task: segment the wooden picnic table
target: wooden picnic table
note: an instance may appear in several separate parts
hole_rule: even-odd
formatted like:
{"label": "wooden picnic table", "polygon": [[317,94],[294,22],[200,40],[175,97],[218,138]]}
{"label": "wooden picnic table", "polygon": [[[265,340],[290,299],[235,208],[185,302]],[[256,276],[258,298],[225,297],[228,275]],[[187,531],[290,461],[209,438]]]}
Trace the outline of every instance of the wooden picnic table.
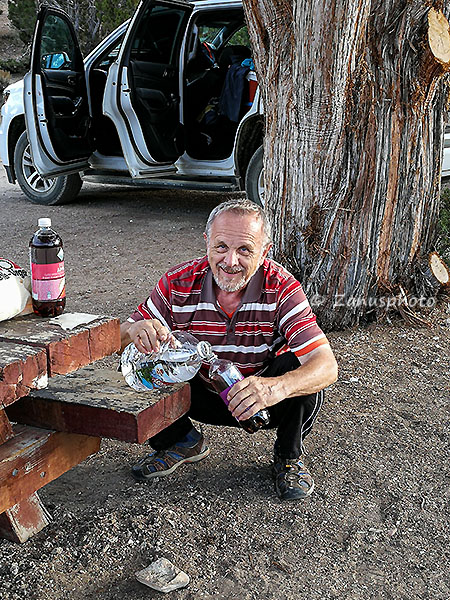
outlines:
{"label": "wooden picnic table", "polygon": [[48,319],[31,315],[0,323],[0,536],[15,541],[23,542],[47,525],[49,516],[38,495],[38,490],[99,450],[102,436],[141,444],[185,413],[190,407],[190,387],[182,384],[163,391],[151,391],[139,394],[129,388],[120,373],[112,369],[97,369],[89,364],[120,350],[119,320],[111,317],[98,317],[71,330],[65,330]]}

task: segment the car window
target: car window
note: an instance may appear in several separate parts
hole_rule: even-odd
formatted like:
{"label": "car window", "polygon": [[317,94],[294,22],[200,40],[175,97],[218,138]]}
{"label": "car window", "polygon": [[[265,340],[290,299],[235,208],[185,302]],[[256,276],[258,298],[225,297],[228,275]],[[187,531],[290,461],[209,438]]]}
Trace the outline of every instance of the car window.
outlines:
{"label": "car window", "polygon": [[176,65],[178,61],[179,32],[184,20],[186,13],[184,10],[166,6],[152,6],[150,5],[144,14],[140,22],[134,38],[133,45],[131,52],[131,57],[140,60],[170,65]]}
{"label": "car window", "polygon": [[57,15],[49,15],[45,21],[42,30],[40,45],[40,64],[43,69],[56,69],[61,70],[68,69],[72,69],[75,61],[75,47],[73,38],[71,32],[67,23]]}
{"label": "car window", "polygon": [[218,36],[223,29],[223,27],[217,27],[205,25],[201,25],[198,27],[198,31],[200,42],[212,43]]}
{"label": "car window", "polygon": [[242,45],[247,47],[251,49],[250,39],[249,36],[247,26],[243,26],[237,31],[233,34],[231,38],[227,41],[226,46],[231,45]]}
{"label": "car window", "polygon": [[107,70],[111,65],[117,58],[120,51],[121,46],[123,39],[123,35],[118,42],[114,45],[112,49],[109,49],[106,53],[101,56],[100,60],[96,63],[95,67]]}

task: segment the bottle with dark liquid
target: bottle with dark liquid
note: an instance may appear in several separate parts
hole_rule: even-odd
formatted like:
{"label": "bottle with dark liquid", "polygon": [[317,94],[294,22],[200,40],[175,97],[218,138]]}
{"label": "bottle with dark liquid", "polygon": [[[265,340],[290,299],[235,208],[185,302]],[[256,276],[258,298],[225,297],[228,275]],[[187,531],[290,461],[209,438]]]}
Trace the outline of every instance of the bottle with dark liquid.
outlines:
{"label": "bottle with dark liquid", "polygon": [[[244,378],[238,368],[230,361],[223,359],[214,358],[211,362],[209,373],[210,378],[214,387],[224,402],[228,405],[227,396],[228,392],[233,385]],[[238,422],[243,429],[249,433],[254,433],[264,426],[269,424],[270,417],[267,409],[262,409],[248,419]]]}
{"label": "bottle with dark liquid", "polygon": [[32,293],[32,303],[34,312],[43,317],[52,317],[60,315],[64,309],[66,300],[65,295],[65,279],[63,243],[60,237],[51,227],[51,218],[39,218],[38,223],[39,228],[33,236],[30,242],[29,247]]}

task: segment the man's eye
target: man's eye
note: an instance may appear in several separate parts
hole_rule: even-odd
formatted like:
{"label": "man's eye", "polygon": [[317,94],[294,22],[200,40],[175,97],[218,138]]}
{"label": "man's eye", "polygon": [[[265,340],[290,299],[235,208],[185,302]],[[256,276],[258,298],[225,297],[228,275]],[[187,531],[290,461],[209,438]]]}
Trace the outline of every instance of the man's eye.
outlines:
{"label": "man's eye", "polygon": [[248,255],[252,253],[250,249],[246,247],[241,247],[240,250],[241,254],[246,255]]}
{"label": "man's eye", "polygon": [[227,246],[224,244],[219,244],[217,245],[216,246],[216,250],[220,251],[218,252],[223,252],[227,250]]}

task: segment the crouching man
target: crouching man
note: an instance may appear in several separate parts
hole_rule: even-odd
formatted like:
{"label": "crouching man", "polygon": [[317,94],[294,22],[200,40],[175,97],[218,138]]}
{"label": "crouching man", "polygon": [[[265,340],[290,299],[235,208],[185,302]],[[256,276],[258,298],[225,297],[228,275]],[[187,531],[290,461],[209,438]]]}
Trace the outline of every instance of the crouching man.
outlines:
{"label": "crouching man", "polygon": [[271,244],[270,225],[262,208],[247,200],[231,200],[216,207],[210,215],[205,228],[206,256],[176,266],[164,275],[150,295],[121,327],[123,348],[132,341],[142,353],[157,350],[170,331],[180,329],[191,332],[197,339],[210,342],[217,357],[231,360],[241,371],[245,378],[233,386],[228,394],[228,407],[210,385],[207,364],[191,382],[191,407],[188,413],[149,440],[154,451],[142,458],[132,469],[133,476],[140,481],[168,475],[182,464],[200,461],[210,452],[201,433],[192,425],[191,418],[204,423],[222,426],[238,426],[237,420],[246,420],[262,409],[267,409],[270,415],[269,428],[276,428],[272,473],[279,498],[289,500],[303,499],[312,493],[315,484],[302,458],[304,438],[311,430],[323,401],[324,389],[337,379],[337,364],[327,339],[319,326],[299,282],[280,265],[267,257]]}

